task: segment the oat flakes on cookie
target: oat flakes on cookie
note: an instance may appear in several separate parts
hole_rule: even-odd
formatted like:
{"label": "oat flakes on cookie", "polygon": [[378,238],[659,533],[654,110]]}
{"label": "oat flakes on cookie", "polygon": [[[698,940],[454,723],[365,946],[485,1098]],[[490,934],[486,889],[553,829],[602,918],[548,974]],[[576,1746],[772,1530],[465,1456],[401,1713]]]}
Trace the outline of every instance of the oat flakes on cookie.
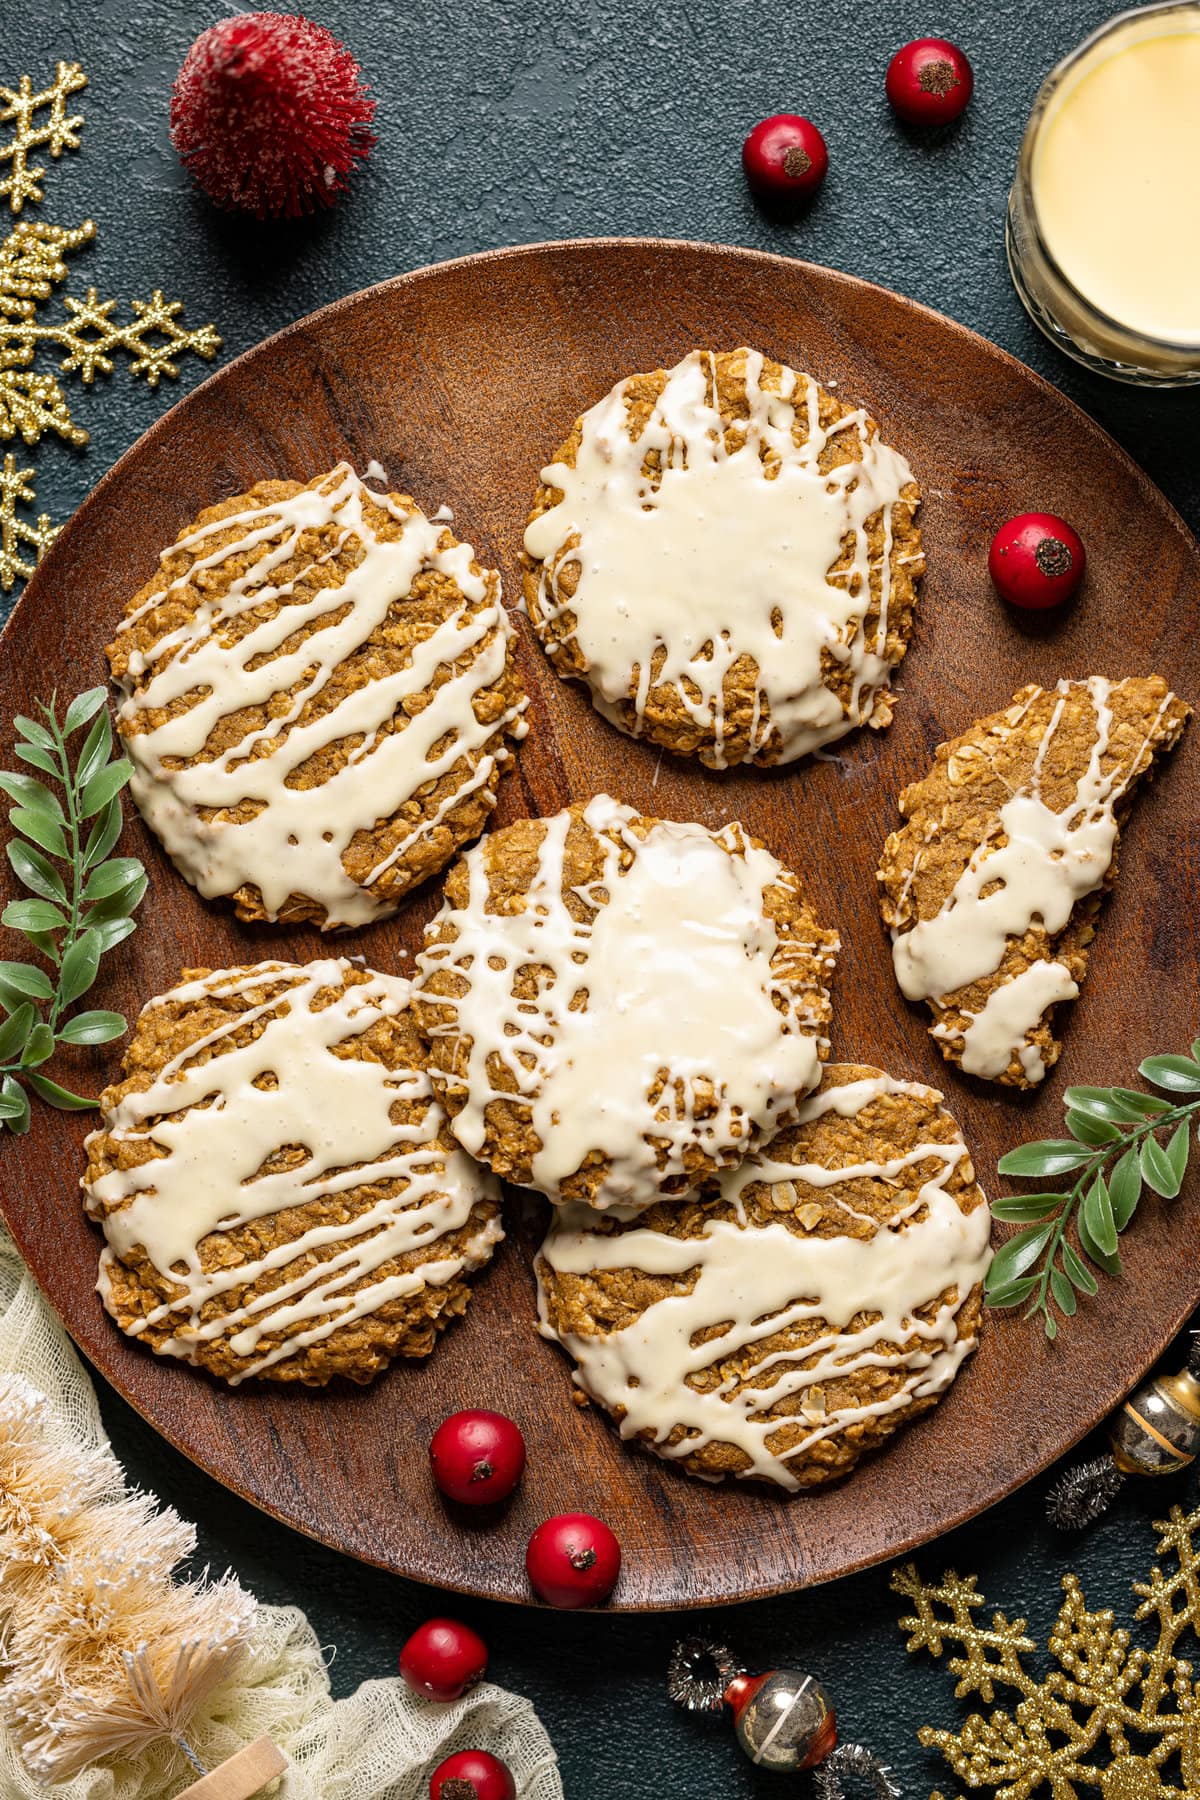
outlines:
{"label": "oat flakes on cookie", "polygon": [[687,1190],[783,1128],[819,1077],[830,1010],[827,988],[838,939],[816,922],[796,878],[736,823],[720,831],[644,817],[602,795],[549,818],[519,821],[489,836],[457,862],[447,879],[445,904],[427,929],[413,991],[418,1021],[430,1044],[430,1073],[464,1147],[506,1177],[557,1200],[640,1207]]}
{"label": "oat flakes on cookie", "polygon": [[456,1146],[431,1088],[409,1003],[409,983],[329,958],[301,966],[272,962],[221,971],[186,970],[181,984],[143,1008],[124,1061],[125,1078],[100,1096],[104,1124],[87,1138],[86,1209],[104,1228],[98,1290],[120,1328],[157,1351],[197,1365],[235,1385],[250,1376],[317,1386],[338,1375],[366,1383],[395,1356],[426,1357],[442,1329],[469,1303],[468,1274],[487,1262],[501,1237],[497,1184]]}
{"label": "oat flakes on cookie", "polygon": [[959,1129],[934,1091],[858,1065],[831,1065],[793,1128],[685,1201],[655,1206],[630,1222],[571,1206],[557,1211],[537,1262],[541,1330],[574,1358],[576,1387],[617,1419],[621,1432],[701,1478],[739,1477],[767,1481],[794,1492],[835,1479],[939,1398],[978,1339],[991,1218]]}
{"label": "oat flakes on cookie", "polygon": [[812,379],[746,348],[728,352],[694,351],[673,369],[629,376],[583,415],[542,476],[525,537],[525,604],[540,639],[561,676],[587,681],[599,711],[619,728],[719,768],[747,761],[769,764],[794,760],[866,723],[882,728],[891,718],[890,676],[907,650],[923,556],[915,518],[920,495],[907,461],[881,440],[874,419],[823,391]]}
{"label": "oat flakes on cookie", "polygon": [[498,575],[479,566],[471,550],[406,496],[373,492],[344,464],[311,482],[269,481],[205,511],[162,556],[160,572],[132,599],[108,656],[121,697],[116,720],[135,771],[131,786],[137,805],[178,868],[206,898],[229,896],[240,917],[351,927],[388,914],[411,887],[442,868],[485,825],[512,739],[522,736],[524,707]]}
{"label": "oat flakes on cookie", "polygon": [[1158,675],[1112,682],[1100,677],[1022,689],[1004,711],[974,723],[963,735],[939,747],[930,773],[901,793],[899,805],[907,823],[885,842],[879,874],[883,919],[891,929],[896,977],[907,999],[926,1001],[934,1017],[930,1030],[945,1056],[971,1074],[1023,1089],[1037,1085],[1061,1053],[1050,1024],[1055,1006],[1078,995],[1103,894],[1116,880],[1119,829],[1141,779],[1150,777],[1155,758],[1175,745],[1191,712]]}

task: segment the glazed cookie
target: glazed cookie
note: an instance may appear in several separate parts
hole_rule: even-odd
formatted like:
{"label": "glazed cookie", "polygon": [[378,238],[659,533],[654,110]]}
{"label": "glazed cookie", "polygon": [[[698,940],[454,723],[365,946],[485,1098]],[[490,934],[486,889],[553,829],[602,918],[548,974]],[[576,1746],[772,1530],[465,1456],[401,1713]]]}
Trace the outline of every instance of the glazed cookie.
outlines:
{"label": "glazed cookie", "polygon": [[885,842],[879,874],[883,920],[891,928],[896,979],[907,999],[926,1001],[934,1017],[930,1030],[945,1056],[971,1074],[1023,1089],[1037,1085],[1061,1053],[1051,1027],[1053,1009],[1078,994],[1102,896],[1115,880],[1119,827],[1141,778],[1149,776],[1156,757],[1176,744],[1191,710],[1156,675],[1145,679],[1062,681],[1051,691],[1029,685],[1004,711],[973,724],[963,735],[939,747],[931,772],[901,793],[899,805],[907,823]]}
{"label": "glazed cookie", "polygon": [[557,1211],[537,1263],[541,1330],[574,1358],[580,1401],[593,1400],[617,1419],[621,1432],[701,1478],[739,1477],[766,1481],[795,1492],[849,1473],[861,1456],[936,1402],[978,1340],[991,1219],[958,1127],[933,1091],[861,1066],[828,1067],[820,1091],[802,1104],[799,1121],[769,1146],[683,1202],[656,1206],[632,1221],[600,1218],[577,1205]]}
{"label": "glazed cookie", "polygon": [[524,706],[497,574],[481,569],[470,549],[407,497],[373,492],[344,464],[308,484],[270,480],[203,513],[162,556],[160,570],[132,601],[107,656],[122,697],[116,719],[135,772],[130,786],[142,814],[181,872],[207,898],[230,896],[240,917],[349,927],[388,914],[412,886],[442,868],[485,824],[511,740],[522,736]]}
{"label": "glazed cookie", "polygon": [[813,380],[746,348],[722,354],[695,350],[673,369],[628,377],[582,416],[542,476],[524,541],[524,592],[530,619],[559,674],[586,681],[602,714],[621,729],[719,768],[747,761],[769,764],[794,760],[866,723],[882,728],[891,718],[890,676],[907,650],[923,556],[915,518],[920,494],[906,460],[880,440],[874,419],[821,390]]}
{"label": "glazed cookie", "polygon": [[523,820],[490,835],[450,871],[443,908],[428,928],[413,995],[419,1023],[429,1040],[431,1076],[463,1146],[512,1181],[537,1188],[553,1200],[638,1206],[685,1191],[780,1129],[818,1079],[830,1012],[827,985],[838,940],[818,925],[794,877],[735,823],[721,831],[641,817],[605,795],[544,820]]}
{"label": "glazed cookie", "polygon": [[468,1305],[467,1275],[487,1261],[501,1238],[497,1184],[456,1146],[431,1088],[405,982],[328,959],[301,966],[272,962],[225,971],[187,970],[181,984],[143,1008],[124,1060],[125,1079],[100,1096],[104,1124],[87,1138],[86,1208],[105,1230],[99,1286],[106,1309],[128,1335],[237,1384],[250,1375],[320,1386],[337,1374],[366,1383],[395,1356],[426,1357],[444,1326]]}

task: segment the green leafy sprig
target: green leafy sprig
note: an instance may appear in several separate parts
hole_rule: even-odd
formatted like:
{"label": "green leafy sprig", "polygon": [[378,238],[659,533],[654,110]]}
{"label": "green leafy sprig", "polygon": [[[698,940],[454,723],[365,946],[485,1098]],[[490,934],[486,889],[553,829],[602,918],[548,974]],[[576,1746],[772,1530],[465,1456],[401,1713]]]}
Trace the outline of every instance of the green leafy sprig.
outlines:
{"label": "green leafy sprig", "polygon": [[[1126,1088],[1072,1087],[1063,1095],[1068,1138],[1028,1143],[1000,1158],[999,1173],[1033,1179],[1072,1175],[1070,1189],[1005,1196],[992,1204],[992,1215],[1026,1227],[1005,1242],[994,1257],[984,1286],[991,1307],[1026,1306],[1026,1317],[1041,1316],[1048,1338],[1058,1336],[1058,1315],[1068,1319],[1076,1313],[1079,1293],[1090,1297],[1099,1291],[1094,1269],[1113,1277],[1122,1273],[1117,1239],[1132,1221],[1146,1186],[1167,1200],[1178,1196],[1188,1163],[1193,1117],[1200,1112],[1200,1040],[1196,1038],[1188,1055],[1164,1054],[1143,1060],[1138,1073],[1172,1098]],[[1079,1250],[1068,1236],[1073,1221]]]}
{"label": "green leafy sprig", "polygon": [[[146,890],[147,876],[138,859],[110,856],[122,829],[121,793],[133,771],[127,759],[112,760],[113,738],[103,687],[76,696],[59,722],[56,699],[37,705],[40,719],[17,716],[15,754],[32,772],[0,771],[0,790],[13,802],[8,817],[16,834],[6,846],[9,864],[30,897],[12,900],[0,915],[3,924],[23,934],[43,962],[0,961],[0,1130],[27,1131],[30,1121],[29,1089],[53,1105],[66,1110],[89,1109],[96,1101],[68,1090],[40,1071],[60,1047],[103,1044],[125,1033],[127,1021],[120,1013],[100,1010],[69,1012],[95,982],[101,956],[135,930],[134,912]],[[80,747],[67,744],[89,725]]]}

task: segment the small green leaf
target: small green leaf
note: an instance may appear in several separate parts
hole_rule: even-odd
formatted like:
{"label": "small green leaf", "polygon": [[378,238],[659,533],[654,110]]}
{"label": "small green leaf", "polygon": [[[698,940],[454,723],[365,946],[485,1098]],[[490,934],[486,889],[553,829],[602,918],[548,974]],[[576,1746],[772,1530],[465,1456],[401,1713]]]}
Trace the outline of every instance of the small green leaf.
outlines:
{"label": "small green leaf", "polygon": [[27,1076],[30,1083],[39,1096],[58,1109],[67,1111],[90,1110],[96,1106],[97,1100],[68,1091],[49,1078],[34,1073]]}
{"label": "small green leaf", "polygon": [[137,858],[126,857],[112,859],[94,870],[88,878],[81,897],[86,904],[113,896],[134,883],[144,874],[143,866]]}
{"label": "small green leaf", "polygon": [[1096,1279],[1070,1243],[1064,1240],[1062,1247],[1063,1267],[1072,1282],[1081,1292],[1093,1297],[1099,1291]]}
{"label": "small green leaf", "polygon": [[0,1061],[5,1062],[19,1060],[37,1019],[36,1009],[31,1001],[26,1001],[0,1025]]}
{"label": "small green leaf", "polygon": [[1127,1100],[1120,1098],[1116,1090],[1084,1087],[1070,1087],[1064,1092],[1063,1102],[1066,1109],[1087,1113],[1094,1117],[1120,1122],[1132,1122],[1144,1117],[1143,1108],[1132,1106]]}
{"label": "small green leaf", "polygon": [[45,815],[59,823],[65,822],[65,814],[55,795],[42,783],[35,778],[16,771],[0,771],[0,790],[20,806]]}
{"label": "small green leaf", "polygon": [[40,999],[49,999],[53,997],[53,987],[46,973],[35,965],[0,961],[0,981],[26,995]]}
{"label": "small green leaf", "polygon": [[1046,1338],[1053,1342],[1057,1337],[1058,1333],[1058,1326],[1056,1321],[1048,1310],[1044,1316],[1044,1327]]}
{"label": "small green leaf", "polygon": [[1028,1298],[1038,1284],[1038,1276],[1030,1275],[1014,1280],[996,1288],[987,1290],[986,1299],[988,1306],[996,1308],[1006,1308],[1019,1305]]}
{"label": "small green leaf", "polygon": [[101,952],[101,945],[94,931],[89,929],[83,932],[64,954],[60,972],[59,989],[62,1005],[68,1005],[88,990],[96,979]]}
{"label": "small green leaf", "polygon": [[84,851],[84,868],[92,868],[104,861],[119,838],[122,825],[122,813],[119,799],[114,798],[99,814],[91,830]]}
{"label": "small green leaf", "polygon": [[1060,1193],[1037,1193],[1004,1196],[991,1203],[991,1210],[994,1218],[1016,1222],[1030,1222],[1039,1221],[1058,1212],[1065,1197]]}
{"label": "small green leaf", "polygon": [[128,1026],[125,1018],[118,1012],[97,1010],[78,1014],[67,1022],[59,1031],[60,1041],[71,1045],[90,1045],[103,1044],[123,1035]]}
{"label": "small green leaf", "polygon": [[16,1095],[0,1092],[0,1121],[7,1123],[20,1117],[23,1109],[20,1096]]}
{"label": "small green leaf", "polygon": [[1123,1136],[1119,1127],[1111,1121],[1076,1109],[1067,1110],[1065,1122],[1073,1137],[1088,1145],[1095,1147],[1117,1141]]}
{"label": "small green leaf", "polygon": [[53,749],[54,739],[51,733],[41,724],[23,715],[15,715],[14,726],[20,737],[45,749]]}
{"label": "small green leaf", "polygon": [[44,813],[16,805],[10,811],[9,816],[12,826],[49,854],[66,861],[69,856],[65,835],[60,825]]}
{"label": "small green leaf", "polygon": [[1166,1155],[1180,1187],[1187,1169],[1190,1146],[1189,1120],[1184,1120],[1177,1127],[1166,1147]]}
{"label": "small green leaf", "polygon": [[24,934],[31,946],[39,952],[56,967],[61,960],[56,939],[49,931],[42,931],[26,930]]}
{"label": "small green leaf", "polygon": [[1030,1177],[1059,1175],[1076,1169],[1093,1159],[1094,1152],[1071,1140],[1042,1140],[1024,1145],[1002,1157],[997,1166],[1000,1174]]}
{"label": "small green leaf", "polygon": [[89,922],[89,932],[98,940],[102,956],[130,935],[136,928],[136,920],[126,917]]}
{"label": "small green leaf", "polygon": [[986,1280],[987,1291],[1006,1286],[1014,1279],[1026,1273],[1032,1266],[1050,1238],[1054,1228],[1052,1222],[1028,1227],[1005,1242],[994,1255]]}
{"label": "small green leaf", "polygon": [[148,887],[148,878],[143,871],[129,884],[109,898],[96,902],[88,912],[87,919],[89,925],[106,920],[123,918],[133,913],[140,904]]}
{"label": "small green leaf", "polygon": [[1104,1255],[1111,1256],[1117,1252],[1117,1234],[1110,1193],[1102,1175],[1098,1174],[1084,1195],[1080,1212],[1081,1225],[1085,1226],[1090,1239]]}
{"label": "small green leaf", "polygon": [[85,741],[76,765],[75,778],[77,786],[84,787],[107,763],[112,747],[112,727],[106,710],[95,722]]}
{"label": "small green leaf", "polygon": [[1052,1267],[1050,1271],[1050,1289],[1055,1302],[1065,1316],[1070,1317],[1076,1313],[1077,1305],[1074,1289],[1065,1274],[1057,1267]]}
{"label": "small green leaf", "polygon": [[1200,1036],[1192,1041],[1190,1048],[1190,1054],[1192,1059],[1200,1063]]}
{"label": "small green leaf", "polygon": [[1179,1191],[1181,1176],[1177,1176],[1166,1152],[1152,1135],[1147,1135],[1141,1145],[1141,1173],[1146,1184],[1163,1197],[1170,1199],[1176,1197]]}
{"label": "small green leaf", "polygon": [[18,743],[13,747],[17,757],[48,774],[57,780],[62,780],[60,767],[54,757],[47,751],[27,743]]}
{"label": "small green leaf", "polygon": [[123,788],[132,776],[134,766],[128,759],[122,758],[103,767],[89,779],[83,789],[79,808],[82,818],[90,818],[110,802]]}
{"label": "small green leaf", "polygon": [[1177,1055],[1161,1055],[1148,1058],[1139,1066],[1139,1073],[1159,1087],[1175,1092],[1200,1092],[1200,1067],[1188,1057]]}
{"label": "small green leaf", "polygon": [[5,1076],[0,1087],[0,1095],[11,1109],[7,1115],[7,1122],[11,1130],[19,1134],[27,1131],[30,1123],[30,1110],[28,1097],[18,1081],[11,1075]]}
{"label": "small green leaf", "polygon": [[38,1022],[34,1027],[26,1044],[21,1060],[23,1070],[38,1067],[53,1055],[55,1046],[54,1034],[46,1023]]}
{"label": "small green leaf", "polygon": [[44,899],[67,904],[67,892],[62,877],[41,851],[19,839],[13,839],[5,846],[8,859],[19,880],[34,893]]}
{"label": "small green leaf", "polygon": [[1131,1221],[1140,1199],[1142,1188],[1141,1166],[1137,1146],[1131,1146],[1118,1161],[1112,1171],[1109,1180],[1109,1187],[1115,1223],[1119,1232],[1124,1230]]}
{"label": "small green leaf", "polygon": [[77,695],[71,702],[67,710],[62,728],[64,736],[69,736],[92,718],[106,704],[107,692],[103,686],[98,686]]}
{"label": "small green leaf", "polygon": [[1109,1276],[1118,1277],[1123,1273],[1119,1254],[1109,1254],[1104,1251],[1091,1235],[1086,1221],[1081,1214],[1078,1220],[1078,1229],[1080,1242],[1087,1256]]}
{"label": "small green leaf", "polygon": [[68,923],[67,916],[43,898],[11,902],[0,915],[0,922],[15,929],[25,932],[49,932],[65,927]]}
{"label": "small green leaf", "polygon": [[1119,1087],[1111,1090],[1113,1095],[1137,1110],[1138,1116],[1147,1117],[1169,1110],[1170,1103],[1157,1096],[1134,1090]]}

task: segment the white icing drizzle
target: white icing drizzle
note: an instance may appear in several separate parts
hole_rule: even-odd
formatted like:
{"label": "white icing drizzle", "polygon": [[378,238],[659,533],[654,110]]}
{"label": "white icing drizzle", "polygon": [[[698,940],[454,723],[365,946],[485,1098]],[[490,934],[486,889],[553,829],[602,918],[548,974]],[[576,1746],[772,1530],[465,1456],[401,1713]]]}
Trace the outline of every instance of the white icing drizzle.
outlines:
{"label": "white icing drizzle", "polygon": [[[248,883],[257,887],[273,919],[291,894],[304,894],[327,908],[323,928],[359,925],[395,910],[396,904],[371,891],[382,874],[470,793],[485,787],[509,750],[483,748],[498,731],[522,736],[524,700],[485,724],[475,717],[473,700],[503,676],[512,631],[498,589],[473,570],[470,545],[441,546],[442,529],[418,510],[406,514],[389,496],[369,492],[348,464],[340,464],[321,485],[204,525],[162,554],[192,553],[189,569],[123,621],[121,631],[226,560],[251,553],[252,563],[222,597],[203,600],[187,623],[162,635],[149,655],[132,654],[117,715],[135,771],[130,788],[143,815],[183,874],[206,897],[229,895]],[[424,568],[452,577],[465,598],[463,605],[413,648],[406,668],[366,682],[305,726],[294,723],[341,663],[363,647]],[[466,771],[454,791],[358,884],[345,872],[342,856],[355,834],[386,820],[462,760]],[[304,532],[336,526],[339,545],[357,538],[365,553],[341,583],[292,601],[297,578],[275,586],[272,574],[298,552]],[[213,759],[180,768],[172,761],[199,756],[216,724],[245,708],[267,706],[294,687],[284,709]],[[358,735],[363,741],[344,766],[318,786],[302,789],[290,780],[308,759],[332,744]],[[368,499],[404,526],[395,540],[377,538],[365,514]],[[445,679],[424,709],[409,718],[404,703],[462,658],[466,665]],[[246,801],[260,809],[245,822],[205,821],[196,809],[233,810]],[[187,710],[149,730],[137,729],[148,712],[169,706],[194,695]],[[278,612],[230,642],[235,623],[277,598]],[[206,544],[234,528],[234,540],[206,552]],[[302,644],[287,646],[300,628],[316,626]]]}
{"label": "white icing drizzle", "polygon": [[961,1066],[966,1073],[993,1080],[1005,1073],[1015,1053],[1026,1079],[1033,1084],[1040,1082],[1047,1071],[1038,1045],[1026,1041],[1049,1006],[1077,997],[1079,990],[1069,971],[1062,963],[1038,960],[992,992],[979,1013],[971,1015],[964,1031],[944,1022],[932,1026],[932,1036],[945,1041],[961,1040]]}
{"label": "white icing drizzle", "polygon": [[[629,437],[625,382],[585,414],[575,465],[549,464],[540,477],[564,497],[527,527],[524,548],[542,566],[538,579],[539,631],[551,644],[566,610],[600,711],[623,730],[630,726],[618,705],[633,700],[636,736],[643,727],[654,657],[666,653],[654,685],[674,687],[691,718],[716,741],[703,758],[719,768],[726,764],[723,683],[737,657],[751,656],[759,671],[749,754],[771,747],[781,761],[792,761],[867,721],[892,672],[886,654],[893,507],[913,477],[907,461],[869,432],[861,408],[822,428],[817,384],[785,368],[779,393],[761,386],[764,358],[747,349],[744,374],[749,417],[735,426],[741,441],[727,450],[712,354],[695,351],[674,368],[640,436]],[[871,644],[861,628],[869,597],[868,519],[882,511],[884,533],[879,622]],[[822,651],[850,668],[854,679],[848,708],[822,683]],[[858,456],[824,475],[817,462],[830,437],[857,436]],[[854,540],[853,565],[834,582],[827,578],[848,535]],[[578,587],[570,598],[560,591],[560,576],[572,565],[579,570]],[[644,473],[642,463],[652,450],[661,458],[661,477]],[[798,412],[807,425],[807,440],[797,447],[791,430]]]}
{"label": "white icing drizzle", "polygon": [[[713,1217],[700,1237],[678,1238],[641,1227],[608,1236],[591,1229],[587,1208],[575,1205],[557,1211],[541,1253],[551,1271],[578,1275],[629,1268],[655,1276],[697,1275],[690,1292],[668,1296],[645,1308],[625,1329],[601,1335],[557,1334],[548,1318],[544,1278],[540,1280],[539,1306],[542,1334],[561,1343],[577,1364],[576,1383],[606,1409],[621,1412],[620,1431],[625,1439],[649,1431],[658,1454],[677,1460],[713,1442],[733,1444],[749,1459],[742,1476],[768,1479],[791,1491],[800,1485],[788,1464],[814,1445],[864,1420],[888,1414],[948,1387],[976,1339],[959,1333],[956,1315],[989,1263],[990,1213],[984,1204],[965,1214],[945,1187],[966,1146],[958,1139],[920,1143],[896,1158],[831,1168],[753,1156],[722,1178],[721,1196],[737,1205],[741,1221]],[[748,1225],[738,1198],[753,1181],[826,1190],[855,1177],[894,1182],[903,1170],[928,1161],[937,1165],[916,1196],[866,1238],[799,1236],[782,1224]],[[802,1124],[832,1110],[851,1117],[884,1093],[908,1093],[927,1103],[941,1098],[925,1088],[881,1076],[823,1090],[800,1107]],[[822,1318],[830,1328],[801,1352],[765,1351],[738,1382],[728,1377],[700,1391],[687,1380],[809,1318]],[[867,1367],[883,1367],[903,1375],[893,1395],[859,1405],[828,1410],[823,1384]],[[785,1423],[801,1421],[804,1434],[789,1450],[773,1451],[767,1442]],[[914,1314],[952,1288],[958,1294],[927,1321]],[[878,1314],[873,1323],[851,1328],[856,1313]],[[665,1441],[681,1425],[688,1434],[672,1446]],[[883,1342],[906,1345],[901,1355],[877,1347]],[[767,1414],[787,1400],[787,1416]],[[720,1325],[719,1335],[695,1341]],[[797,1355],[813,1365],[797,1368]]]}
{"label": "white icing drizzle", "polygon": [[[892,932],[894,969],[901,990],[909,1000],[942,998],[996,973],[1002,967],[1009,938],[1019,938],[1037,921],[1051,939],[1066,926],[1076,902],[1101,886],[1110,867],[1117,836],[1116,805],[1134,777],[1173,696],[1164,699],[1149,733],[1121,780],[1118,767],[1106,774],[1101,770],[1112,729],[1111,684],[1100,676],[1082,683],[1058,682],[1056,704],[1038,749],[1028,784],[1012,794],[999,810],[997,824],[1006,841],[998,846],[992,824],[936,915]],[[1038,1082],[1046,1071],[1038,1050],[1024,1041],[1049,1005],[1075,997],[1078,990],[1068,970],[1046,958],[993,992],[964,1032],[942,1022],[933,1031],[943,1041],[963,1040],[966,1072],[996,1078],[1018,1056],[1028,1081]],[[1087,764],[1064,810],[1055,813],[1041,798],[1041,775],[1072,686],[1085,688],[1094,708],[1095,734]],[[903,905],[918,867],[915,858],[900,899]]]}
{"label": "white icing drizzle", "polygon": [[[484,1149],[488,1103],[503,1098],[487,1065],[497,1057],[522,1097],[541,1146],[533,1162],[533,1184],[553,1198],[593,1150],[611,1162],[593,1204],[642,1206],[659,1197],[664,1178],[685,1174],[684,1151],[695,1143],[719,1163],[793,1117],[795,1104],[819,1079],[818,1027],[772,964],[781,942],[762,905],[765,888],[788,877],[770,853],[752,847],[736,826],[714,835],[696,824],[659,823],[643,838],[630,831],[633,810],[601,794],[588,803],[583,820],[599,836],[603,871],[581,898],[598,909],[589,925],[574,921],[562,898],[569,812],[548,819],[525,909],[508,915],[487,911],[489,882],[483,845],[468,852],[469,896],[464,908],[445,906],[430,930],[448,922],[457,934],[452,943],[429,942],[417,959],[420,983],[441,968],[459,973],[469,985],[460,999],[426,996],[451,1010],[435,1034],[470,1043],[466,1102],[452,1122],[458,1139],[476,1156]],[[514,999],[514,977],[529,966],[543,970],[535,1001]],[[669,1087],[655,1103],[649,1097],[664,1069]],[[620,869],[621,845],[634,852],[630,867]],[[711,1114],[696,1110],[716,1090]],[[571,1005],[586,990],[586,1006]]]}
{"label": "white icing drizzle", "polygon": [[[204,976],[150,1002],[150,1008],[268,987],[281,990],[257,1006],[229,1013],[228,1021],[169,1060],[148,1089],[129,1093],[107,1114],[105,1130],[118,1142],[152,1142],[168,1154],[84,1183],[90,1210],[101,1216],[108,1246],[102,1255],[99,1290],[107,1298],[113,1263],[141,1246],[159,1273],[180,1286],[180,1296],[149,1311],[132,1334],[170,1319],[175,1327],[163,1351],[193,1361],[197,1346],[224,1336],[236,1356],[255,1359],[233,1382],[263,1371],[393,1300],[448,1281],[486,1261],[503,1234],[493,1214],[461,1249],[438,1254],[442,1238],[465,1227],[477,1202],[499,1199],[496,1181],[456,1149],[447,1151],[436,1142],[444,1117],[423,1069],[389,1070],[379,1061],[331,1054],[334,1048],[409,1005],[410,983],[373,972],[368,982],[345,987],[346,961],[327,958],[301,967],[276,962]],[[380,1197],[354,1217],[312,1227],[264,1254],[205,1272],[198,1247],[211,1235],[315,1200],[387,1182],[403,1182],[402,1191]],[[271,1290],[202,1321],[203,1307],[277,1269],[289,1274]],[[286,1171],[259,1173],[269,1156],[291,1144],[305,1147],[308,1160]],[[370,1278],[388,1261],[421,1248],[429,1254],[416,1270]],[[395,1124],[390,1115],[397,1102],[424,1102],[419,1124]],[[222,1049],[224,1041],[259,1018],[268,1022],[253,1042]],[[254,1358],[261,1338],[285,1330],[284,1342]],[[312,1010],[322,989],[336,991],[330,1003]],[[312,1253],[331,1247],[334,1253],[318,1261]],[[269,1074],[275,1085],[254,1085]]]}

